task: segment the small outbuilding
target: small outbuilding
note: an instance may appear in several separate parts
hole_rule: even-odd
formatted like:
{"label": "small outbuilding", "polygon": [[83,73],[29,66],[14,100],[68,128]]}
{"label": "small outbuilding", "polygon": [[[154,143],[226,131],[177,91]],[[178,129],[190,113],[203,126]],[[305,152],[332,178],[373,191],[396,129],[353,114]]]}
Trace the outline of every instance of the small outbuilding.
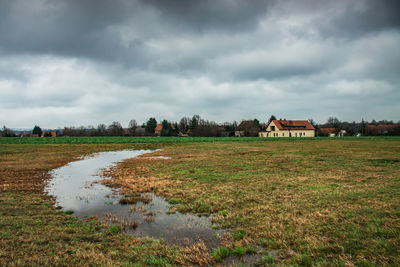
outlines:
{"label": "small outbuilding", "polygon": [[251,120],[245,120],[247,121],[242,121],[238,126],[235,131],[235,136],[238,137],[248,136],[249,137],[254,136],[255,138],[260,130],[260,128],[255,121]]}

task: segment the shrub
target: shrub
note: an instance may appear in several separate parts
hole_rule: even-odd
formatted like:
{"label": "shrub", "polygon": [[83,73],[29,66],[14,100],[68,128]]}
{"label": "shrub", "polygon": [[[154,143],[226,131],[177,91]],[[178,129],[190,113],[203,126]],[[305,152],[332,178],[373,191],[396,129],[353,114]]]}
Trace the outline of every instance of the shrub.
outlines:
{"label": "shrub", "polygon": [[118,226],[113,224],[113,226],[112,224],[109,228],[109,230],[112,234],[116,234],[120,232],[121,230]]}
{"label": "shrub", "polygon": [[237,256],[243,256],[245,253],[245,249],[241,246],[235,246],[232,251],[232,255],[233,254]]}
{"label": "shrub", "polygon": [[230,252],[228,248],[224,247],[219,247],[215,249],[214,249],[212,253],[212,255],[215,260],[215,261],[220,262],[224,259],[230,255]]}
{"label": "shrub", "polygon": [[72,210],[66,210],[65,209],[64,214],[70,215],[74,213],[74,211]]}
{"label": "shrub", "polygon": [[239,240],[244,238],[245,234],[245,231],[243,230],[236,230],[232,235],[232,236],[235,240]]}
{"label": "shrub", "polygon": [[256,253],[256,249],[252,246],[251,245],[247,245],[245,248],[245,253],[247,254],[251,254]]}
{"label": "shrub", "polygon": [[271,266],[275,264],[275,260],[273,256],[269,255],[265,256],[258,262],[259,265],[264,266]]}

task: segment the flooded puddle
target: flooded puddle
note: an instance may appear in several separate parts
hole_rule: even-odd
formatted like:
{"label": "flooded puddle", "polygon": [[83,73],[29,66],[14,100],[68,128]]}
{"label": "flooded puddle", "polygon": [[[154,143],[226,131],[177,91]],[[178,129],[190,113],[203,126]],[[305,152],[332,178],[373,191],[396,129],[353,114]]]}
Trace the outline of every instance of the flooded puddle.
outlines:
{"label": "flooded puddle", "polygon": [[[165,243],[186,246],[201,241],[209,248],[220,246],[218,235],[223,233],[219,230],[213,229],[209,218],[196,216],[191,214],[182,214],[178,212],[168,215],[169,204],[162,198],[150,193],[142,194],[138,196],[140,200],[133,204],[119,204],[124,197],[98,181],[102,179],[99,173],[102,169],[109,168],[121,161],[148,153],[153,152],[149,150],[122,150],[124,151],[101,152],[66,165],[52,171],[52,178],[44,190],[56,198],[56,204],[60,206],[65,210],[73,210],[73,215],[81,219],[96,216],[108,223],[122,226],[124,230],[137,236],[146,236],[165,240]],[[167,157],[161,158],[167,160]]]}

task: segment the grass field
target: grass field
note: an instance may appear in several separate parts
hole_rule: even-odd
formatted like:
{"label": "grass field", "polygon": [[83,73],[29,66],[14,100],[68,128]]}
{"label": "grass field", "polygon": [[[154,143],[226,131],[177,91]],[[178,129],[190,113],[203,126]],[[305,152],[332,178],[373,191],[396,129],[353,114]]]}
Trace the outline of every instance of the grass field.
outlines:
{"label": "grass field", "polygon": [[[241,253],[246,246],[260,247],[264,256],[260,265],[341,266],[361,266],[400,265],[400,138],[373,138],[317,139],[266,141],[243,139],[249,142],[203,142],[186,141],[181,143],[153,137],[155,143],[137,143],[105,144],[106,138],[89,144],[0,144],[0,265],[36,265],[54,263],[60,265],[87,265],[91,264],[118,265],[166,265],[218,264],[214,261],[218,253]],[[187,248],[169,247],[161,242],[115,233],[102,228],[94,221],[85,223],[63,213],[52,206],[53,200],[42,193],[48,170],[58,167],[83,155],[99,151],[125,149],[128,148],[164,148],[153,154],[172,157],[168,160],[156,160],[143,157],[127,160],[106,173],[112,184],[129,190],[143,192],[150,191],[165,197],[171,204],[171,211],[191,212],[201,215],[211,215],[214,223],[220,228],[231,229],[224,243],[225,249],[221,248],[214,253],[214,259],[201,245]]]}
{"label": "grass field", "polygon": [[[8,138],[0,138],[0,144],[110,144],[119,143],[123,144],[130,143],[189,143],[196,142],[194,143],[203,142],[233,142],[274,141],[274,142],[279,141],[316,140],[327,139],[318,137],[312,138],[276,138],[278,139],[270,138],[248,137],[146,137],[118,137],[109,136],[105,137],[61,137],[53,138],[49,137],[43,138],[38,137],[32,138],[22,138],[18,137]],[[347,137],[341,140],[374,140],[378,139],[393,140],[400,140],[399,137],[389,137]]]}

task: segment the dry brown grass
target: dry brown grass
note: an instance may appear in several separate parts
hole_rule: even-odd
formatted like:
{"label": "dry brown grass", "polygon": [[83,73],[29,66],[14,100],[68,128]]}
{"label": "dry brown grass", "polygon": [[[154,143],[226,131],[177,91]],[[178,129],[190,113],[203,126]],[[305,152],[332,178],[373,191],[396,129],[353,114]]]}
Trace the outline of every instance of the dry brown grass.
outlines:
{"label": "dry brown grass", "polygon": [[289,264],[300,263],[309,261],[324,264],[325,259],[332,264],[346,264],[400,264],[399,254],[400,240],[399,234],[400,216],[400,140],[331,140],[320,141],[297,141],[185,144],[165,146],[162,151],[158,151],[152,156],[168,156],[170,160],[131,159],[120,164],[107,174],[110,182],[127,189],[141,192],[152,191],[169,199],[180,200],[174,208],[182,212],[191,212],[201,214],[213,214],[213,221],[222,227],[234,230],[244,230],[245,234],[240,240],[228,236],[225,245],[229,247],[240,245],[263,243],[266,249],[279,249],[279,256],[274,260]]}
{"label": "dry brown grass", "polygon": [[0,266],[31,266],[46,265],[69,266],[73,265],[84,266],[102,265],[107,266],[124,265],[129,266],[136,263],[140,266],[159,265],[175,265],[192,266],[193,264],[208,265],[212,263],[212,259],[204,249],[204,245],[198,244],[182,249],[178,247],[169,247],[162,243],[148,238],[137,238],[131,235],[119,234],[112,234],[95,218],[86,222],[80,222],[75,218],[64,214],[53,206],[54,200],[42,192],[49,176],[48,171],[92,153],[101,151],[127,149],[145,149],[154,148],[154,145],[142,144],[104,144],[100,145],[0,145]]}
{"label": "dry brown grass", "polygon": [[[168,156],[172,159],[150,159],[145,156],[123,162],[106,174],[106,183],[127,192],[153,192],[166,198],[175,204],[171,209],[207,215],[212,214],[213,221],[221,227],[233,230],[231,235],[226,237],[225,243],[227,247],[250,244],[263,246],[266,251],[277,250],[274,261],[286,265],[301,264],[330,265],[400,265],[400,140],[371,139],[349,140],[326,139],[318,140],[264,142],[206,143],[171,144],[163,145],[163,150],[155,152],[153,156]],[[108,264],[120,265],[136,262],[146,265],[157,264],[191,265],[195,263],[206,265],[214,263],[201,244],[183,249],[168,247],[161,243],[119,234],[113,235],[63,214],[52,207],[52,200],[42,193],[49,170],[63,165],[84,155],[99,151],[133,148],[149,148],[149,145],[121,144],[99,145],[0,145],[0,265],[73,265]]]}
{"label": "dry brown grass", "polygon": [[12,145],[2,144],[0,154],[0,192],[18,192],[25,191],[29,192],[42,193],[46,182],[49,177],[48,171],[55,168],[63,166],[69,162],[77,160],[83,156],[98,152],[112,150],[128,149],[153,147],[154,146],[135,144],[111,144],[89,145]]}

